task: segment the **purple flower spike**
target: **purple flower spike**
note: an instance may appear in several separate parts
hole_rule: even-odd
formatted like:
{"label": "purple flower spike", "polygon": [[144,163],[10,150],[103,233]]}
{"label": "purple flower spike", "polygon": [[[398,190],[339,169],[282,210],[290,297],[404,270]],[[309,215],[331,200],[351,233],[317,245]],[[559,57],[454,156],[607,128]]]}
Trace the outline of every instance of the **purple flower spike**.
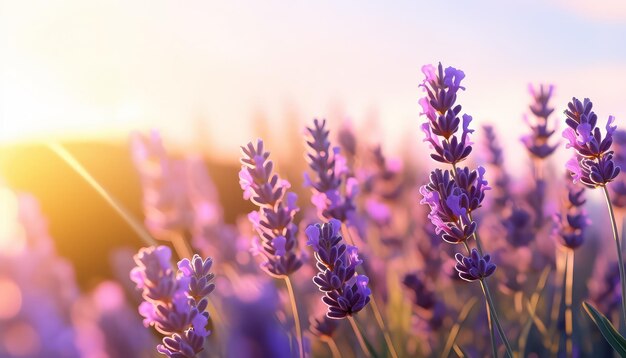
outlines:
{"label": "purple flower spike", "polygon": [[339,324],[339,321],[335,319],[331,319],[325,315],[320,317],[311,317],[310,322],[310,329],[313,334],[318,337],[322,339],[327,339],[332,338]]}
{"label": "purple flower spike", "polygon": [[[354,198],[357,193],[355,185],[356,181],[353,177],[345,178],[349,173],[345,159],[339,153],[339,147],[331,148],[331,144],[328,138],[330,132],[326,128],[326,121],[314,119],[313,126],[306,129],[308,133],[306,141],[308,152],[305,157],[316,178],[312,178],[305,174],[305,183],[311,187],[313,192],[311,201],[318,209],[319,216],[328,219],[334,218],[344,222],[349,219],[355,210]],[[346,183],[346,194],[341,194],[341,186],[344,179]]]}
{"label": "purple flower spike", "polygon": [[473,282],[471,281],[481,280],[492,275],[496,268],[495,264],[490,262],[491,258],[489,254],[481,256],[476,249],[472,249],[470,257],[466,257],[458,252],[455,256],[457,263],[455,267],[459,275],[459,277],[466,281]]}
{"label": "purple flower spike", "polygon": [[[466,88],[461,86],[461,82],[465,76],[463,71],[450,67],[446,68],[445,73],[440,62],[436,71],[432,65],[427,65],[422,68],[425,78],[421,86],[426,90],[426,96],[419,101],[427,120],[421,127],[426,136],[424,141],[429,143],[435,152],[430,155],[434,160],[444,163],[455,164],[465,159],[472,150],[469,134],[473,132],[469,127],[472,117],[466,114],[461,114],[462,105],[455,105],[458,90]],[[460,127],[461,131],[460,136],[457,135]]]}
{"label": "purple flower spike", "polygon": [[503,225],[507,231],[506,240],[514,247],[526,247],[535,239],[535,232],[533,231],[532,218],[530,213],[522,208],[514,206],[511,211],[510,215],[502,221]]}
{"label": "purple flower spike", "polygon": [[558,143],[553,145],[549,144],[550,137],[555,133],[555,129],[548,129],[548,118],[555,109],[548,106],[554,89],[553,85],[546,86],[540,85],[538,91],[531,85],[529,85],[529,91],[533,100],[529,107],[535,118],[534,122],[527,121],[532,133],[521,138],[522,142],[533,157],[544,159],[553,153],[558,146]]}
{"label": "purple flower spike", "polygon": [[483,126],[484,136],[484,144],[490,156],[488,162],[490,165],[490,173],[494,187],[494,191],[491,195],[494,205],[496,209],[501,209],[505,207],[511,196],[509,185],[510,183],[510,179],[507,173],[503,168],[504,164],[504,156],[503,151],[498,141],[495,131],[492,126],[487,125]]}
{"label": "purple flower spike", "polygon": [[154,326],[157,331],[166,336],[157,348],[158,352],[169,357],[194,357],[203,350],[204,339],[211,333],[206,328],[209,316],[206,310],[208,303],[208,296],[214,289],[214,284],[210,282],[214,276],[210,271],[212,263],[211,259],[204,260],[199,256],[195,254],[192,260],[184,259],[178,263],[179,271],[175,273],[169,261],[171,257],[171,250],[165,246],[142,248],[134,258],[137,265],[131,272],[131,278],[142,291],[143,301],[138,310],[144,317],[144,324]]}
{"label": "purple flower spike", "polygon": [[430,205],[431,211],[428,217],[435,226],[436,233],[440,235],[445,242],[456,244],[464,242],[475,233],[477,226],[475,222],[470,220],[468,214],[480,207],[484,198],[484,192],[490,188],[484,178],[485,170],[481,167],[471,172],[468,168],[458,168],[454,179],[449,170],[435,169],[430,176],[430,183],[419,188],[424,199],[419,203]]}
{"label": "purple flower spike", "polygon": [[555,228],[553,234],[559,241],[563,245],[571,249],[575,249],[582,245],[586,228],[590,223],[588,216],[582,207],[586,201],[584,197],[584,188],[577,189],[571,183],[567,195],[568,200],[564,219],[559,213],[554,215]]}
{"label": "purple flower spike", "polygon": [[251,143],[242,148],[240,179],[244,193],[244,198],[247,197],[259,207],[258,211],[250,213],[248,216],[260,240],[260,245],[253,244],[254,252],[262,254],[266,259],[260,266],[271,276],[284,276],[293,273],[302,266],[302,261],[297,255],[297,225],[293,222],[296,214],[299,209],[296,204],[297,195],[287,191],[291,185],[285,180],[281,180],[279,176],[273,172],[273,163],[269,158],[270,152],[265,152],[262,140],[258,140],[256,146]]}
{"label": "purple flower spike", "polygon": [[197,254],[193,256],[191,261],[186,258],[182,260],[178,263],[178,268],[182,273],[183,277],[188,278],[189,282],[187,290],[189,299],[193,300],[194,304],[198,307],[204,307],[208,304],[207,297],[215,288],[215,285],[211,282],[214,278],[214,274],[210,272],[213,261],[209,258],[204,260]]}
{"label": "purple flower spike", "polygon": [[572,173],[575,182],[579,180],[586,186],[592,188],[604,186],[615,179],[620,172],[620,167],[615,164],[613,153],[610,149],[613,142],[613,135],[617,127],[612,125],[615,120],[614,116],[610,116],[606,124],[604,138],[597,126],[597,115],[592,111],[593,103],[587,98],[582,102],[574,97],[565,112],[567,128],[563,131],[563,137],[569,140],[565,148],[574,148],[575,156],[567,163],[566,167]]}
{"label": "purple flower spike", "polygon": [[363,261],[359,259],[356,247],[346,245],[342,241],[339,231],[341,223],[335,220],[328,223],[312,225],[308,227],[306,231],[309,238],[309,245],[315,247],[314,255],[317,261],[316,266],[319,272],[312,280],[324,294],[322,301],[328,306],[327,317],[334,319],[341,319],[359,312],[370,302],[371,290],[367,287],[369,279],[366,275],[357,275],[356,269]]}

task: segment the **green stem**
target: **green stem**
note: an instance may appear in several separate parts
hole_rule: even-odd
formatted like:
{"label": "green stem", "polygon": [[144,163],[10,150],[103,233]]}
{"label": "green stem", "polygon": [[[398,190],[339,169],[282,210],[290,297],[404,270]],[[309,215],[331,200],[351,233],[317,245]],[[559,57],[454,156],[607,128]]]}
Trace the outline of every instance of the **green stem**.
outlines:
{"label": "green stem", "polygon": [[[491,310],[490,310],[488,302],[486,301],[485,303],[486,305],[488,324],[490,334],[490,338],[492,347],[492,353],[493,357],[497,357],[497,345],[495,339],[495,335],[492,318]],[[466,241],[463,242],[463,243],[469,255],[471,254],[470,248]]]}
{"label": "green stem", "polygon": [[561,337],[556,335],[557,325],[561,310],[563,289],[563,281],[559,278],[563,277],[560,274],[566,270],[561,263],[563,259],[560,259],[560,251],[557,246],[555,250],[556,266],[556,271],[553,277],[554,281],[554,292],[551,312],[550,317],[550,325],[548,333],[544,340],[544,346],[549,349],[554,356],[558,347],[558,342]]}
{"label": "green stem", "polygon": [[[477,248],[482,257],[483,253],[481,242],[478,231],[478,227],[474,233],[474,237],[476,242]],[[471,220],[469,221],[473,221],[473,219],[471,213],[472,212],[468,213],[468,218]]]}
{"label": "green stem", "polygon": [[456,339],[460,331],[461,327],[466,320],[471,310],[477,301],[476,297],[472,297],[462,308],[460,312],[457,320],[450,330],[450,333],[447,340],[441,355],[442,358],[448,358],[452,349],[453,349]]}
{"label": "green stem", "polygon": [[[392,341],[388,330],[385,324],[380,310],[376,302],[374,292],[370,297],[370,304],[378,326],[382,332],[389,352],[392,358],[398,358],[398,356]],[[343,228],[347,234],[346,237],[350,245],[355,246],[353,238],[348,226],[344,223],[342,223]],[[363,270],[366,275],[367,273],[364,268]]]}
{"label": "green stem", "polygon": [[573,323],[572,301],[573,291],[573,278],[574,256],[574,251],[568,248],[566,255],[565,284],[565,320],[566,342],[566,353],[568,357],[572,357],[573,351],[572,341]]}
{"label": "green stem", "polygon": [[333,358],[341,358],[342,356],[335,341],[332,337],[329,337],[329,338],[325,340],[328,345],[331,352]]}
{"label": "green stem", "polygon": [[299,316],[294,291],[290,280],[288,276],[285,276],[284,278],[288,291],[291,303],[292,312],[294,320],[297,340],[300,354],[299,355],[300,357],[304,357],[305,353],[303,344],[302,333]]}
{"label": "green stem", "polygon": [[356,336],[357,339],[362,350],[368,358],[372,357],[371,353],[366,344],[364,338],[359,329],[357,324],[352,316],[347,316],[348,319]]}
{"label": "green stem", "polygon": [[497,344],[496,342],[494,328],[492,318],[491,311],[487,302],[485,302],[486,305],[488,324],[492,349],[492,356],[495,358],[499,357],[498,356],[497,349]]}
{"label": "green stem", "polygon": [[621,298],[622,308],[622,321],[626,323],[626,274],[624,268],[624,264],[623,260],[620,240],[618,235],[618,231],[614,213],[608,190],[605,184],[603,188],[608,208],[613,231],[614,239],[616,244],[616,248],[618,257],[618,261],[620,278],[622,300]]}
{"label": "green stem", "polygon": [[492,298],[487,284],[486,279],[482,278],[480,281],[484,294],[492,314],[492,315],[500,336],[506,348],[507,354],[510,358],[513,358],[513,351],[509,342],[506,336],[498,318]]}

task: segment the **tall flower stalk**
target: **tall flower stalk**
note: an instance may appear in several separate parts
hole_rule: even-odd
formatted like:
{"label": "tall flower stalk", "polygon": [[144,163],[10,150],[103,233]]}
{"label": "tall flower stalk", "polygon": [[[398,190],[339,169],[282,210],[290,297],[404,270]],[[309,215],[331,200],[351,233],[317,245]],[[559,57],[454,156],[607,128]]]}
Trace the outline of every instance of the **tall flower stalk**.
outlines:
{"label": "tall flower stalk", "polygon": [[[355,198],[358,192],[358,181],[351,174],[347,166],[346,158],[341,155],[339,147],[332,147],[329,138],[330,131],[326,128],[326,121],[314,119],[313,126],[307,128],[308,135],[306,139],[308,150],[306,157],[314,175],[313,179],[305,172],[305,184],[311,187],[312,191],[311,201],[317,208],[319,217],[327,220],[335,219],[345,224],[348,243],[355,244],[350,233],[351,228],[356,229],[362,239],[362,234],[356,213]],[[371,305],[377,324],[382,332],[388,349],[392,357],[398,357],[394,346],[375,299],[374,295],[371,295]]]}
{"label": "tall flower stalk", "polygon": [[297,234],[298,228],[294,221],[295,215],[299,209],[296,204],[297,197],[295,193],[289,192],[290,183],[273,172],[273,162],[269,158],[270,153],[265,151],[262,139],[258,140],[255,146],[251,141],[246,147],[241,147],[243,155],[241,159],[242,168],[239,174],[241,188],[244,192],[244,199],[248,199],[258,207],[258,211],[251,212],[248,217],[258,235],[258,241],[254,242],[253,251],[265,258],[260,267],[270,276],[284,280],[289,294],[298,344],[301,358],[305,353],[299,316],[295,296],[291,282],[290,276],[302,266],[302,262],[297,253]]}
{"label": "tall flower stalk", "polygon": [[[486,280],[495,270],[495,264],[491,263],[489,255],[483,255],[483,249],[477,233],[477,224],[472,217],[472,212],[481,206],[486,190],[490,189],[484,177],[485,169],[480,167],[476,170],[456,166],[468,157],[472,150],[472,143],[469,136],[473,131],[469,126],[473,118],[467,114],[461,114],[462,108],[456,101],[459,90],[465,90],[461,83],[465,76],[464,72],[450,66],[444,70],[440,62],[438,66],[426,65],[422,67],[425,78],[421,86],[426,92],[426,96],[421,98],[419,102],[427,119],[420,127],[426,136],[425,140],[435,152],[430,155],[435,161],[450,165],[452,170],[435,169],[430,176],[430,183],[421,187],[420,192],[424,198],[420,203],[429,205],[431,210],[429,218],[436,228],[436,232],[445,241],[452,244],[464,244],[469,256],[456,253],[457,264],[456,268],[461,278],[467,281],[479,281],[483,290],[486,302],[490,327],[492,318],[505,345],[508,355],[512,357],[512,349],[500,324]],[[478,249],[470,249],[468,241],[472,236]]]}
{"label": "tall flower stalk", "polygon": [[527,195],[527,199],[534,211],[535,215],[535,229],[540,229],[545,222],[544,206],[547,184],[544,178],[544,167],[547,158],[552,155],[558,146],[558,143],[554,144],[550,143],[552,137],[556,131],[549,123],[548,119],[555,109],[549,105],[554,89],[554,85],[540,85],[538,89],[529,84],[529,92],[532,98],[532,103],[528,106],[534,118],[532,121],[525,117],[525,121],[530,128],[530,133],[522,137],[521,140],[528,152],[533,162],[533,176],[535,181],[535,185]]}
{"label": "tall flower stalk", "polygon": [[306,229],[307,245],[313,247],[318,273],[312,280],[324,294],[322,300],[327,306],[327,317],[333,319],[348,319],[365,354],[370,357],[370,352],[358,327],[352,316],[362,310],[370,301],[371,291],[368,286],[369,278],[365,275],[357,274],[356,267],[362,263],[358,255],[358,249],[354,246],[344,244],[340,233],[341,223],[338,219],[331,219],[329,223],[311,225]]}
{"label": "tall flower stalk", "polygon": [[206,328],[208,323],[209,315],[206,311],[208,304],[208,295],[216,288],[211,282],[214,276],[210,271],[212,264],[211,258],[204,260],[195,254],[191,260],[183,259],[178,264],[178,270],[174,271],[170,262],[171,258],[171,250],[165,246],[151,247],[140,249],[134,258],[137,265],[130,273],[131,278],[142,292],[143,301],[139,307],[139,312],[144,318],[144,326],[154,326],[157,331],[166,336],[157,348],[158,352],[169,357],[194,357],[204,350],[203,346],[206,338],[210,333]]}
{"label": "tall flower stalk", "polygon": [[618,127],[612,125],[616,118],[612,116],[608,117],[604,137],[597,125],[597,115],[592,111],[593,103],[586,97],[583,102],[574,97],[568,104],[568,109],[564,112],[567,117],[565,121],[568,126],[563,132],[563,137],[569,140],[565,147],[574,149],[574,156],[567,162],[566,167],[572,175],[574,183],[579,181],[588,188],[602,188],[607,203],[619,264],[622,298],[622,322],[626,322],[626,274],[624,267],[620,240],[612,204],[607,185],[619,175],[620,169],[613,160],[614,152],[610,149],[613,142],[613,134]]}
{"label": "tall flower stalk", "polygon": [[565,284],[565,316],[566,348],[567,356],[572,356],[573,350],[572,336],[573,330],[573,313],[572,309],[573,293],[573,284],[574,256],[575,250],[583,243],[584,237],[585,229],[590,223],[586,213],[582,208],[586,200],[584,198],[584,188],[577,189],[570,185],[568,192],[564,216],[557,214],[554,217],[555,225],[554,235],[565,250],[566,254],[565,267],[563,279]]}

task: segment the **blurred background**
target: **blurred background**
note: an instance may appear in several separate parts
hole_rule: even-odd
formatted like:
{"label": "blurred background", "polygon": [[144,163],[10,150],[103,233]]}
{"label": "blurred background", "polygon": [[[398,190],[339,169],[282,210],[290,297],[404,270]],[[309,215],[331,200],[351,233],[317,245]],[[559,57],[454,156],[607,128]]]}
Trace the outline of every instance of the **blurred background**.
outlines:
{"label": "blurred background", "polygon": [[276,158],[301,158],[302,130],[314,117],[327,118],[332,129],[349,120],[365,141],[381,141],[389,154],[420,153],[425,149],[419,129],[421,65],[438,62],[464,69],[466,76],[460,102],[476,121],[475,128],[484,123],[492,123],[506,148],[509,168],[516,176],[514,163],[527,160],[518,138],[526,131],[523,116],[528,113],[528,83],[553,83],[556,87],[553,103],[558,116],[571,96],[590,97],[602,121],[610,114],[617,116],[618,127],[626,115],[625,97],[626,89],[626,3],[614,0],[594,4],[584,1],[533,1],[516,4],[486,1],[476,3],[327,1],[309,2],[186,1],[182,3],[163,1],[1,1],[0,72],[0,174],[13,189],[34,193],[42,202],[61,252],[77,261],[81,283],[90,275],[84,270],[98,259],[78,255],[82,251],[135,240],[119,219],[89,187],[40,142],[49,140],[62,141],[103,185],[140,216],[140,188],[128,154],[129,132],[159,129],[169,151],[194,151],[203,154],[219,173],[213,176],[222,190],[227,220],[235,220],[233,203],[243,203],[236,182],[239,146],[259,136],[269,143]]}
{"label": "blurred background", "polygon": [[[528,1],[516,4],[497,1],[465,2],[365,1],[181,1],[0,1],[0,181],[16,192],[28,192],[37,197],[59,254],[72,262],[80,288],[89,290],[103,279],[115,277],[108,252],[123,245],[134,250],[144,244],[86,182],[45,145],[52,141],[62,143],[106,189],[141,219],[141,186],[130,155],[129,134],[134,131],[159,130],[169,152],[201,154],[220,193],[226,223],[234,223],[238,214],[251,210],[242,199],[237,179],[239,146],[260,136],[266,141],[276,162],[303,160],[303,128],[314,118],[326,118],[333,131],[348,122],[365,142],[381,141],[387,153],[422,162],[426,156],[420,127],[421,65],[439,62],[465,70],[467,90],[458,98],[465,111],[475,118],[474,128],[492,123],[507,153],[507,168],[514,177],[524,175],[517,167],[529,160],[518,138],[528,131],[522,117],[529,113],[528,83],[553,83],[556,87],[553,103],[557,119],[571,96],[592,98],[602,124],[610,114],[617,116],[617,125],[623,127],[626,116],[626,2],[613,0],[592,3],[584,0]],[[285,176],[299,188],[302,172],[291,168]],[[5,199],[0,205],[4,218],[12,208]]]}

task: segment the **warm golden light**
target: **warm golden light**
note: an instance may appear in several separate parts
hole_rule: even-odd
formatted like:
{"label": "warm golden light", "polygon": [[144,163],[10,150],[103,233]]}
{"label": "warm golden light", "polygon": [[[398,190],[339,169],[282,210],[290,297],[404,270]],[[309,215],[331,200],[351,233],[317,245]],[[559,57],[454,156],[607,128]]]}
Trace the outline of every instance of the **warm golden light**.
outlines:
{"label": "warm golden light", "polygon": [[0,185],[0,251],[7,255],[16,254],[23,251],[26,244],[25,231],[19,221],[19,200],[16,194],[7,188],[1,187]]}

